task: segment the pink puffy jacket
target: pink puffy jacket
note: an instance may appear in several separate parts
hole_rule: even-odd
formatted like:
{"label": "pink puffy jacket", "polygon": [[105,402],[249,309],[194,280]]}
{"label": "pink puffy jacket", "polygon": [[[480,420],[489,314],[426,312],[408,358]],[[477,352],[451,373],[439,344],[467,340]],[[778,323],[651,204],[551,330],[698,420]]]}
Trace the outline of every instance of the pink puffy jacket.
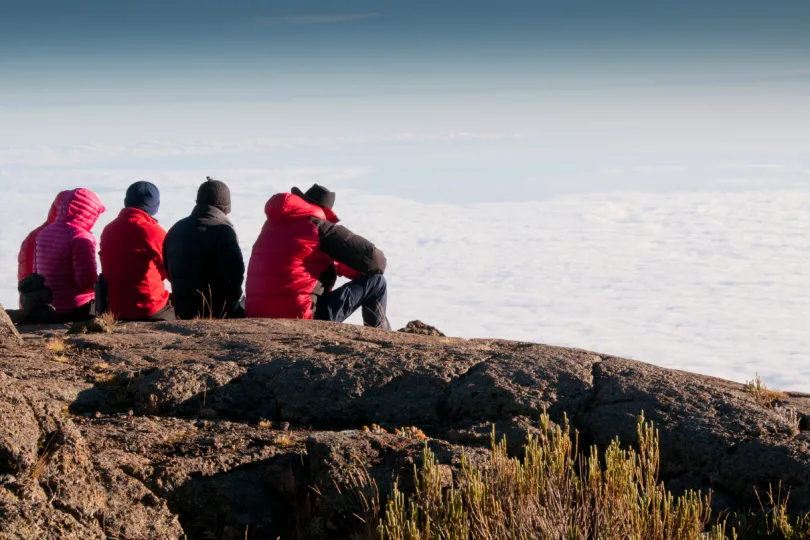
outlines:
{"label": "pink puffy jacket", "polygon": [[88,189],[81,188],[66,192],[60,197],[55,221],[40,232],[36,239],[35,272],[43,276],[46,284],[53,292],[54,298],[52,304],[58,314],[65,314],[90,302],[94,297],[94,285],[97,279],[96,241],[91,232],[99,216],[106,210],[97,196]]}

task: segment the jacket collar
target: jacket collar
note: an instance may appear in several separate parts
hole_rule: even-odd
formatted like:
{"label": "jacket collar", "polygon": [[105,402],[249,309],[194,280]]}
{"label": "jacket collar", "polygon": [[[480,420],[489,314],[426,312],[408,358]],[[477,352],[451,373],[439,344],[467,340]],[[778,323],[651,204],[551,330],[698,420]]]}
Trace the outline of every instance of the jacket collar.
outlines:
{"label": "jacket collar", "polygon": [[154,223],[159,222],[155,218],[143,210],[136,208],[129,207],[125,207],[119,212],[119,217],[123,217],[128,218],[134,220],[141,220],[148,221]]}
{"label": "jacket collar", "polygon": [[215,219],[231,225],[231,223],[227,215],[217,207],[209,205],[196,205],[191,214],[192,217],[199,218],[205,217]]}

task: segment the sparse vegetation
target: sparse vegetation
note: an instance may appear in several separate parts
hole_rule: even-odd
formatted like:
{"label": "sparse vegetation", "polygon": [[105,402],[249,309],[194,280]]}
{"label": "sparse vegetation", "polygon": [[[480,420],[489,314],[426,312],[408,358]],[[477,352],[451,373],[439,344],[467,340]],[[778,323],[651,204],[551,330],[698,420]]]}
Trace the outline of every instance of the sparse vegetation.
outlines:
{"label": "sparse vegetation", "polygon": [[780,484],[775,492],[771,485],[764,497],[757,490],[757,496],[760,500],[761,512],[756,514],[746,515],[732,514],[725,520],[736,533],[739,540],[755,540],[766,539],[789,540],[805,540],[810,539],[810,514],[792,517],[788,511],[789,493],[783,497]]}
{"label": "sparse vegetation", "polygon": [[362,466],[357,467],[344,491],[350,491],[359,527],[354,539],[417,540],[437,539],[460,540],[531,539],[536,538],[622,540],[749,540],[769,538],[797,540],[810,538],[810,515],[792,520],[787,511],[787,496],[783,500],[770,489],[762,513],[756,516],[728,516],[712,521],[709,495],[689,491],[675,498],[658,479],[659,457],[657,430],[641,416],[638,421],[638,450],[623,449],[616,439],[602,455],[593,446],[587,455],[578,452],[578,434],[571,432],[567,421],[561,426],[552,424],[548,415],[542,414],[539,436],[527,438],[523,460],[508,456],[506,440],[496,441],[493,430],[492,451],[487,465],[476,465],[465,457],[456,482],[448,486],[446,473],[426,444],[421,467],[414,467],[415,491],[408,496],[395,486],[386,506],[382,509],[377,485]]}
{"label": "sparse vegetation", "polygon": [[52,454],[52,443],[56,437],[56,433],[52,433],[47,439],[47,441],[41,440],[38,444],[38,458],[31,472],[32,479],[36,480],[41,476],[45,469]]}
{"label": "sparse vegetation", "polygon": [[115,329],[118,324],[114,314],[108,310],[99,317],[106,328],[106,333],[112,333]]}
{"label": "sparse vegetation", "polygon": [[276,438],[274,442],[281,448],[287,448],[295,445],[297,443],[292,438],[286,435],[281,435]]}
{"label": "sparse vegetation", "polygon": [[769,389],[762,380],[760,376],[756,374],[753,380],[746,382],[744,389],[753,396],[756,402],[762,405],[762,406],[770,408],[781,401],[787,399],[787,395],[785,393]]}
{"label": "sparse vegetation", "polygon": [[494,436],[491,457],[486,467],[475,466],[466,458],[462,460],[461,477],[457,485],[444,490],[442,472],[433,454],[426,446],[421,470],[415,470],[416,491],[410,498],[395,488],[379,526],[379,536],[393,540],[412,540],[433,538],[464,539],[518,538],[619,539],[631,538],[673,540],[702,538],[715,539],[725,538],[723,526],[715,526],[710,533],[704,533],[710,518],[709,497],[690,491],[677,498],[673,497],[658,480],[659,455],[657,431],[641,417],[638,423],[639,451],[622,449],[617,439],[610,445],[602,458],[594,446],[587,456],[579,456],[577,434],[571,435],[567,420],[563,426],[552,425],[548,414],[542,414],[539,437],[528,437],[523,460],[509,457],[505,440],[496,443]]}
{"label": "sparse vegetation", "polygon": [[795,435],[799,434],[801,418],[797,410],[793,407],[785,406],[782,402],[788,398],[787,394],[782,392],[769,389],[758,374],[757,374],[753,380],[746,382],[744,389],[753,396],[754,400],[764,407],[771,409],[777,413],[783,421],[786,427]]}
{"label": "sparse vegetation", "polygon": [[799,431],[800,433],[801,418],[797,410],[792,407],[775,406],[774,409],[780,416],[793,435],[798,435]]}
{"label": "sparse vegetation", "polygon": [[428,436],[420,429],[414,426],[410,426],[406,427],[395,429],[394,434],[400,436],[408,438],[412,438],[420,440],[427,440]]}
{"label": "sparse vegetation", "polygon": [[44,347],[46,350],[54,354],[53,360],[60,363],[68,363],[70,360],[66,353],[72,347],[60,338],[52,338],[45,341]]}
{"label": "sparse vegetation", "polygon": [[197,291],[201,298],[203,310],[201,314],[194,319],[199,320],[208,320],[208,321],[225,319],[224,307],[219,314],[215,314],[212,304],[213,294],[211,286],[209,285],[207,294],[202,291]]}
{"label": "sparse vegetation", "polygon": [[386,429],[376,424],[372,424],[369,428],[369,426],[363,426],[363,431],[379,434],[387,434],[388,432]]}
{"label": "sparse vegetation", "polygon": [[58,355],[64,353],[69,347],[67,343],[63,339],[59,338],[51,338],[46,341],[44,347],[49,351]]}
{"label": "sparse vegetation", "polygon": [[102,385],[112,385],[116,383],[118,379],[115,374],[111,373],[96,373],[93,379],[95,384]]}

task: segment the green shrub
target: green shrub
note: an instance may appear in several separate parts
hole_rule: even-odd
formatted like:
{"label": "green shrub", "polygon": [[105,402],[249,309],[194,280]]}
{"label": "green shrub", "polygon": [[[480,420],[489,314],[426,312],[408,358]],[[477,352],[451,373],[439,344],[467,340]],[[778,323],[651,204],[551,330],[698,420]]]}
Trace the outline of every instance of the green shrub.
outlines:
{"label": "green shrub", "polygon": [[378,529],[379,537],[392,540],[453,539],[574,539],[637,540],[722,539],[726,536],[723,525],[713,527],[710,533],[704,533],[710,518],[709,498],[693,491],[674,498],[658,480],[659,457],[657,431],[641,417],[638,423],[639,450],[624,450],[616,439],[606,451],[603,464],[595,447],[585,456],[579,456],[577,434],[572,436],[567,419],[562,426],[553,425],[547,414],[542,414],[539,437],[529,437],[522,460],[508,456],[505,439],[497,443],[493,434],[493,450],[487,467],[474,467],[465,456],[457,485],[444,490],[440,469],[433,454],[425,447],[422,470],[415,470],[416,490],[410,498],[395,488]]}

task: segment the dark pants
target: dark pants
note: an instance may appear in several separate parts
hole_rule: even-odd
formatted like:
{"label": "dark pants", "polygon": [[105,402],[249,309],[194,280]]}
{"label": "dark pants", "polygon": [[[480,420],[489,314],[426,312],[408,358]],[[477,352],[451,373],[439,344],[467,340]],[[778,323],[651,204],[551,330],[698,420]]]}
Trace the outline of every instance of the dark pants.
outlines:
{"label": "dark pants", "polygon": [[354,313],[358,308],[362,308],[362,316],[365,325],[390,330],[390,325],[386,317],[387,301],[387,284],[385,278],[381,275],[369,275],[352,281],[334,290],[324,294],[318,299],[314,316],[315,319],[342,322]]}

